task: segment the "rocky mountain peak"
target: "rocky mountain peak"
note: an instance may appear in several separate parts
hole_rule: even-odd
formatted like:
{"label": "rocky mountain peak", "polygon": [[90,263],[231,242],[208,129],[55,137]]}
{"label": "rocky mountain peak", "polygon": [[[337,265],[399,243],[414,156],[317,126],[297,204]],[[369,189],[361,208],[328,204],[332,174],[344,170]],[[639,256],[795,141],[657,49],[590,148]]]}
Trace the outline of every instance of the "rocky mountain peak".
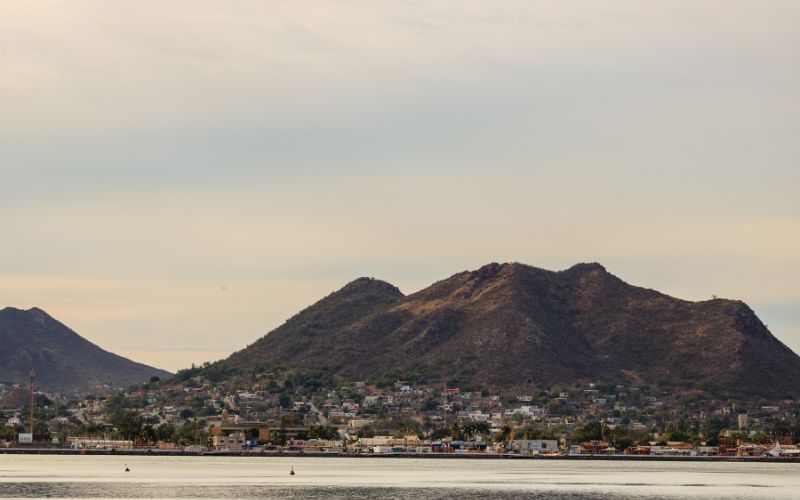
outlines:
{"label": "rocky mountain peak", "polygon": [[383,376],[506,390],[537,390],[557,385],[596,381],[647,384],[678,392],[704,393],[718,397],[790,397],[800,394],[800,358],[773,336],[744,303],[733,301],[685,301],[626,283],[596,263],[582,263],[559,273],[517,263],[491,263],[472,271],[461,272],[405,297],[389,283],[362,278],[312,305],[246,349],[212,366],[214,374],[242,374],[276,365],[299,373],[312,367],[343,380],[363,380]]}
{"label": "rocky mountain peak", "polygon": [[347,284],[335,293],[347,294],[368,293],[374,293],[385,294],[389,296],[393,296],[402,297],[403,295],[399,288],[387,282],[370,277],[360,277]]}

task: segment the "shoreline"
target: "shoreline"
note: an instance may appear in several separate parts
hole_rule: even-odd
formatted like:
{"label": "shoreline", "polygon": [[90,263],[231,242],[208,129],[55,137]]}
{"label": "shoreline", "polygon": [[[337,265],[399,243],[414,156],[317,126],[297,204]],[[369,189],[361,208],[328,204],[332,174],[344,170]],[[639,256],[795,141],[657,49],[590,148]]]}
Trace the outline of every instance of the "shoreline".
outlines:
{"label": "shoreline", "polygon": [[0,448],[0,454],[49,455],[134,456],[154,457],[158,456],[171,457],[181,456],[192,457],[270,457],[293,458],[305,457],[314,458],[342,458],[375,459],[397,458],[404,459],[432,459],[445,460],[450,459],[465,460],[571,460],[610,461],[658,461],[681,462],[732,462],[755,463],[800,463],[800,457],[750,457],[728,456],[661,456],[639,455],[552,455],[480,454],[429,453],[422,454],[406,453],[357,454],[302,452],[288,453],[282,452],[210,451],[192,452],[173,450],[139,449],[112,450],[106,449],[31,448]]}

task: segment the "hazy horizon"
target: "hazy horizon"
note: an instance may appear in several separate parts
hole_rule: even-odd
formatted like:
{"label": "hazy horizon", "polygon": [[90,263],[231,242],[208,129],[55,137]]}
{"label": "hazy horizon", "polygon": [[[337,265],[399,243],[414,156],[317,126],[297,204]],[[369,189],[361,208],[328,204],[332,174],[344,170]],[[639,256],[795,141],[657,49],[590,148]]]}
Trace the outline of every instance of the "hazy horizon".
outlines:
{"label": "hazy horizon", "polygon": [[82,1],[0,2],[0,211],[4,236],[0,250],[0,307],[41,308],[102,348],[169,371],[220,358],[251,343],[306,306],[361,275],[384,279],[409,294],[447,276],[492,262],[517,261],[555,271],[594,260],[629,283],[690,300],[722,297],[745,300],[783,343],[800,352],[800,150],[797,146],[800,112],[800,4],[791,1],[561,2],[532,1],[334,2],[173,1],[162,3]]}

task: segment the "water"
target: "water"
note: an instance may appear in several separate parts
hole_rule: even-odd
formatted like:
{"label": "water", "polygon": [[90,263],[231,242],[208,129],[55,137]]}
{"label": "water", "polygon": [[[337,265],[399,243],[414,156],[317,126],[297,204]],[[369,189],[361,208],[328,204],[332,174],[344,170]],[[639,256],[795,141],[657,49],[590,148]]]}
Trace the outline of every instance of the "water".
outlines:
{"label": "water", "polygon": [[[489,497],[494,498],[618,499],[687,497],[698,498],[798,498],[800,494],[800,464],[788,463],[664,462],[579,461],[567,460],[489,460],[357,458],[262,457],[160,457],[0,455],[0,498],[48,497],[53,498],[272,498],[278,499],[381,498],[409,499],[435,496],[439,498]],[[291,466],[298,474],[289,476]]]}

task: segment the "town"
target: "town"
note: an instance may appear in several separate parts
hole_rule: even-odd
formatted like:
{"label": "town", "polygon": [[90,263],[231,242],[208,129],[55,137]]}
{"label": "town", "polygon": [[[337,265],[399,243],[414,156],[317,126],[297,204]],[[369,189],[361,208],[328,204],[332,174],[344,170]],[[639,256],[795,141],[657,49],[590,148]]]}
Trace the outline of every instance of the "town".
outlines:
{"label": "town", "polygon": [[473,388],[428,385],[400,380],[359,381],[335,386],[320,376],[273,378],[238,387],[232,382],[216,383],[206,378],[200,369],[184,369],[168,382],[154,377],[148,382],[104,397],[91,397],[79,401],[18,386],[0,385],[0,448],[44,447],[53,449],[178,451],[197,453],[277,453],[459,455],[567,456],[600,455],[714,457],[800,457],[800,405],[794,400],[746,402],[709,400],[696,395],[673,397],[654,388],[602,383],[557,387],[528,394],[497,394]]}

